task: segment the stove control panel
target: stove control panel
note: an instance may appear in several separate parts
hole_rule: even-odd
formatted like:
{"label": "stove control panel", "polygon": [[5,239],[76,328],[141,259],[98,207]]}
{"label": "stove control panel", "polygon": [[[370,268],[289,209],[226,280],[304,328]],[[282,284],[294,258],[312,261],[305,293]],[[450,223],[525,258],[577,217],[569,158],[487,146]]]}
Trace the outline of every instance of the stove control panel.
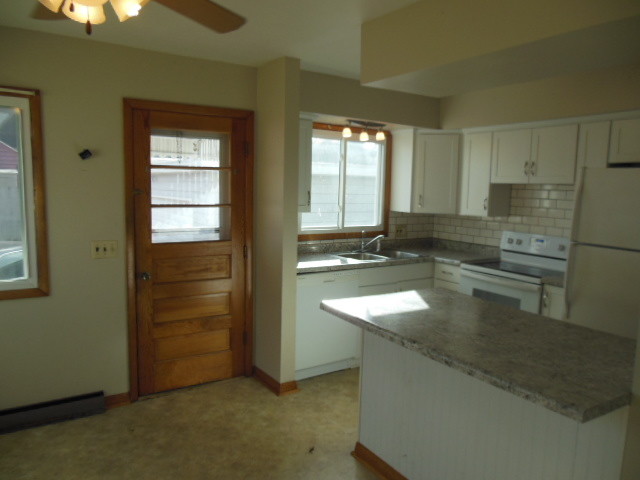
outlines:
{"label": "stove control panel", "polygon": [[568,238],[515,232],[504,231],[502,235],[501,244],[501,249],[507,251],[561,259],[567,259],[569,243]]}

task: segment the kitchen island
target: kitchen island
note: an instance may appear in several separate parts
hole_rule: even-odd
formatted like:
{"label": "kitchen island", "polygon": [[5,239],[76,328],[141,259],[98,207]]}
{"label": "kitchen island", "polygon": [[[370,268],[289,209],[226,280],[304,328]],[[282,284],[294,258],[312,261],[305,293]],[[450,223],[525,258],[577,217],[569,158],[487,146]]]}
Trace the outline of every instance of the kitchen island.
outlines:
{"label": "kitchen island", "polygon": [[364,329],[361,381],[360,437],[354,455],[387,474],[387,478],[498,480],[558,479],[563,480],[618,479],[622,460],[631,388],[635,341],[538,316],[446,290],[432,289],[354,298],[323,301],[320,308]]}

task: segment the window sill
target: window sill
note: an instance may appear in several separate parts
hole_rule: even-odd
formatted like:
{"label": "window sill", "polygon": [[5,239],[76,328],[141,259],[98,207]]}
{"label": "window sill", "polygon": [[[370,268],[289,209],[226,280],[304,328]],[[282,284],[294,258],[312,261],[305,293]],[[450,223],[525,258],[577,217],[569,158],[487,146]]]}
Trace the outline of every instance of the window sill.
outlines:
{"label": "window sill", "polygon": [[[298,241],[311,241],[330,240],[353,239],[357,238],[358,239],[362,238],[362,232],[355,232],[341,233],[335,232],[333,233],[323,233],[301,234],[298,235]],[[388,236],[388,232],[383,230],[384,231],[366,231],[365,233],[366,237],[374,237],[378,235],[383,235]]]}

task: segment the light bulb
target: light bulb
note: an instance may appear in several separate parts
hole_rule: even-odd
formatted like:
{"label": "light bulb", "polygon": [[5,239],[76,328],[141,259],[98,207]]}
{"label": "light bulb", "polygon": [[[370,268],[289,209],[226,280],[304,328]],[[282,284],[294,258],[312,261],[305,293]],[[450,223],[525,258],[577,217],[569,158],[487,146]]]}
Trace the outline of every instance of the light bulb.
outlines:
{"label": "light bulb", "polygon": [[365,142],[369,141],[369,134],[365,131],[363,130],[360,134],[359,139],[361,142]]}
{"label": "light bulb", "polygon": [[379,130],[376,134],[375,139],[378,141],[384,141],[386,137],[385,138],[385,133],[381,130]]}

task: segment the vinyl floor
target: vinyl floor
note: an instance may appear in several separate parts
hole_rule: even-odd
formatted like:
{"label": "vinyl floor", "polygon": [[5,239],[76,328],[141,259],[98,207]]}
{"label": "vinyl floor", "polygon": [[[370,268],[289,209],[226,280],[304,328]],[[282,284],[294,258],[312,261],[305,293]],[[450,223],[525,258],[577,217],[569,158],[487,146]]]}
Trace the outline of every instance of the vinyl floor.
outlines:
{"label": "vinyl floor", "polygon": [[278,398],[254,379],[243,377],[160,394],[95,416],[29,429],[0,436],[0,480],[76,480],[180,479],[191,480],[226,479],[255,479],[372,480],[378,477],[361,466],[350,454],[357,439],[358,405],[358,370],[348,370],[299,381],[300,392]]}

